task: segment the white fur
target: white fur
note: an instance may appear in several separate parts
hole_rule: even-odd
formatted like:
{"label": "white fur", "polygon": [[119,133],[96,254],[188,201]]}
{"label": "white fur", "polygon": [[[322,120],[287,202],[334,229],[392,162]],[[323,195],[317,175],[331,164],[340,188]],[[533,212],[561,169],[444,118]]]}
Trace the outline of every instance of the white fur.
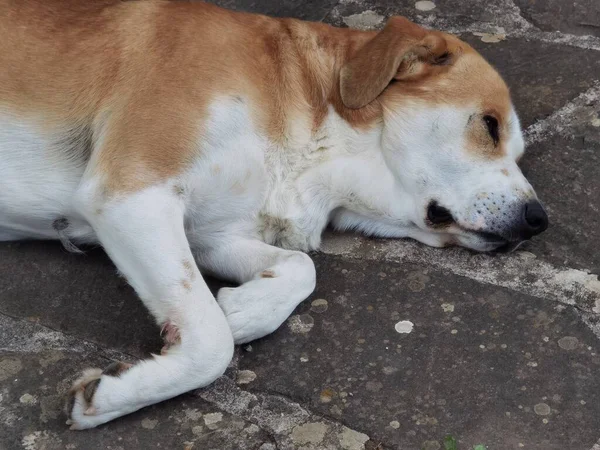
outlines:
{"label": "white fur", "polygon": [[[166,354],[137,364],[119,377],[102,376],[91,406],[86,404],[79,390],[71,417],[75,428],[88,428],[191,389],[209,384],[224,371],[232,355],[233,342],[247,342],[273,332],[315,288],[315,268],[305,251],[318,248],[322,231],[331,222],[337,229],[356,229],[368,234],[390,237],[410,237],[434,246],[444,245],[452,238],[469,247],[485,250],[487,245],[476,236],[499,210],[480,215],[473,208],[482,192],[510,197],[511,201],[535,196],[513,160],[524,150],[516,114],[512,124],[508,157],[492,161],[464,153],[464,131],[473,109],[435,108],[417,104],[399,111],[386,110],[384,122],[367,131],[356,131],[331,109],[321,128],[312,135],[309,119],[295,122],[286,148],[278,147],[256,132],[246,98],[221,98],[211,106],[205,134],[197,137],[201,157],[177,177],[135,193],[110,199],[100,195],[103,180],[94,176],[95,155],[84,165],[61,152],[57,137],[46,134],[32,121],[2,113],[0,120],[0,240],[63,237],[75,241],[100,242],[161,325],[168,322],[177,325],[182,341]],[[424,220],[426,204],[434,198],[452,210],[462,228],[451,228],[442,232],[429,228]],[[218,295],[219,308],[193,261],[192,251],[201,270],[242,284],[239,288],[221,290]],[[70,224],[61,237],[51,224],[64,216]],[[505,168],[510,176],[499,174]]]}

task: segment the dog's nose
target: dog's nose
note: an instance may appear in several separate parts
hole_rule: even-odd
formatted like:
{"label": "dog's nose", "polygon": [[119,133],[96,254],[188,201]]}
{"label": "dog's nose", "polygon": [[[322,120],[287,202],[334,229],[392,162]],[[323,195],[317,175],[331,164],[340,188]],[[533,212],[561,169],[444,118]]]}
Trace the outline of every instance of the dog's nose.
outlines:
{"label": "dog's nose", "polygon": [[521,234],[524,239],[528,239],[546,230],[548,226],[548,217],[541,203],[536,200],[532,200],[524,205],[522,213],[522,223]]}

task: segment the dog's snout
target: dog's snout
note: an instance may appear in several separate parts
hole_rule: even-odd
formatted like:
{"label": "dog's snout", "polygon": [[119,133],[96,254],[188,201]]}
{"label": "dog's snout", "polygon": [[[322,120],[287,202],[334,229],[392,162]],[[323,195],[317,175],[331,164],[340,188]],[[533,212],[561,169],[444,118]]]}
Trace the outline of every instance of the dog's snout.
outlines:
{"label": "dog's snout", "polygon": [[521,232],[523,238],[528,239],[546,230],[548,226],[548,217],[544,208],[540,202],[536,200],[532,200],[523,205]]}

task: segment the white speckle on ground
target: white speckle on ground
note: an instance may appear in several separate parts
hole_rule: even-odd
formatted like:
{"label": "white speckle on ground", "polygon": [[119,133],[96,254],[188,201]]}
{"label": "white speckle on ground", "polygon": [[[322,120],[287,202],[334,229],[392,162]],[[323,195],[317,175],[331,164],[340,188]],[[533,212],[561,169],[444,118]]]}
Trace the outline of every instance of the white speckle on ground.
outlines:
{"label": "white speckle on ground", "polygon": [[203,416],[205,424],[209,429],[213,430],[217,428],[218,428],[218,424],[221,420],[222,421],[223,416],[222,413],[218,412],[216,413],[212,413],[206,414]]}
{"label": "white speckle on ground", "polygon": [[197,426],[193,426],[191,430],[194,435],[199,436],[203,433],[204,429],[205,428],[201,425],[195,425]]}
{"label": "white speckle on ground", "polygon": [[414,327],[414,324],[410,321],[408,321],[404,320],[406,321],[401,321],[395,324],[395,328],[396,332],[404,334],[411,333]]}
{"label": "white speckle on ground", "polygon": [[424,0],[422,1],[417,1],[415,4],[415,8],[420,11],[429,11],[435,9],[436,7],[435,3],[432,1],[428,1]]}
{"label": "white speckle on ground", "polygon": [[141,426],[146,429],[150,429],[151,430],[155,428],[158,423],[158,420],[151,419],[147,418],[146,418],[141,421]]}
{"label": "white speckle on ground", "polygon": [[389,423],[390,427],[394,429],[398,429],[400,427],[400,423],[398,421],[394,420]]}
{"label": "white speckle on ground", "polygon": [[367,30],[377,28],[383,24],[384,16],[378,14],[370,10],[368,10],[361,13],[348,16],[343,18],[344,23],[351,28],[355,28],[361,30]]}
{"label": "white speckle on ground", "polygon": [[236,381],[238,385],[246,384],[250,383],[256,379],[256,373],[250,370],[242,370],[237,373],[237,376]]}

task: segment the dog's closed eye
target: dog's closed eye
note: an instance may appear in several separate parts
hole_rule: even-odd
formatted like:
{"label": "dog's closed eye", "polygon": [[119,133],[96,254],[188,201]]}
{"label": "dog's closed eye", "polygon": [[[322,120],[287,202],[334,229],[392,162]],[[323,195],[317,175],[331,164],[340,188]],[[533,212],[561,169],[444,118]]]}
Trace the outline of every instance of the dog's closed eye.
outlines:
{"label": "dog's closed eye", "polygon": [[484,115],[483,119],[486,125],[488,131],[495,145],[497,145],[499,141],[499,131],[498,120],[494,117],[490,115]]}

